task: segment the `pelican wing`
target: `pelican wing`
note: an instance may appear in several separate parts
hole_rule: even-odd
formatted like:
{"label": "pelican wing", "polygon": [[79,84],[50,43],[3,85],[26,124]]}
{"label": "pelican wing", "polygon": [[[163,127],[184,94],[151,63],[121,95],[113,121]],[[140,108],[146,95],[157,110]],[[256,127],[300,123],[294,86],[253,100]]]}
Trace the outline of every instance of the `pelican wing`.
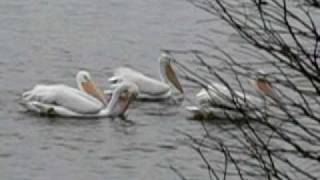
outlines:
{"label": "pelican wing", "polygon": [[46,104],[51,105],[62,107],[68,110],[76,113],[85,114],[91,114],[99,112],[104,106],[101,102],[87,94],[79,90],[63,85],[39,85],[29,91],[24,93],[23,96],[24,100],[28,102],[37,102],[41,104],[38,107],[42,104]]}
{"label": "pelican wing", "polygon": [[263,100],[257,97],[248,94],[244,94],[241,92],[237,91],[233,91],[233,93],[231,93],[229,89],[226,87],[222,85],[217,83],[214,83],[209,86],[208,85],[208,90],[204,89],[200,90],[200,91],[196,96],[199,103],[203,105],[213,103],[211,104],[215,104],[233,107],[235,103],[232,101],[236,99],[238,103],[240,103],[244,104],[245,102],[252,103],[256,105],[261,105],[263,102]]}
{"label": "pelican wing", "polygon": [[59,116],[63,117],[84,118],[98,118],[103,117],[110,116],[109,114],[101,113],[102,111],[97,112],[99,113],[89,114],[85,114],[76,112],[59,105],[47,104],[36,101],[31,101],[24,103],[25,107],[33,112],[34,112],[46,115]]}
{"label": "pelican wing", "polygon": [[[230,109],[224,109],[211,107],[191,106],[187,106],[186,109],[188,111],[192,114],[191,118],[193,119],[200,120],[222,119],[228,119],[230,118],[235,119],[239,119],[246,118],[243,114],[238,112],[238,111]],[[248,111],[247,114],[253,117],[258,117],[262,116],[261,112],[257,111]]]}
{"label": "pelican wing", "polygon": [[170,86],[158,80],[148,77],[145,75],[132,69],[125,67],[121,67],[117,69],[116,69],[114,73],[114,77],[110,78],[112,79],[116,79],[114,78],[119,77],[125,80],[131,81],[137,85],[139,89],[139,93],[152,96],[162,96],[168,94],[169,91],[170,93]]}

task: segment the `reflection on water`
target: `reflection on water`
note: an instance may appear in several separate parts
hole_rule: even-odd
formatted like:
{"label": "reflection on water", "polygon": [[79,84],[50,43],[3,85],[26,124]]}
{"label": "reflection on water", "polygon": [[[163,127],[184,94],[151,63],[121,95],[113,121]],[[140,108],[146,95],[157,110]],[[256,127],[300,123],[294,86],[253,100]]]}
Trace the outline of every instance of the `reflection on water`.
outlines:
{"label": "reflection on water", "polygon": [[24,112],[19,105],[19,94],[38,83],[64,83],[72,86],[76,85],[74,76],[79,69],[89,70],[94,78],[101,87],[108,87],[107,79],[112,73],[112,69],[124,65],[129,66],[158,78],[158,65],[157,58],[161,49],[177,48],[182,49],[192,48],[197,34],[206,32],[196,25],[197,20],[204,18],[205,14],[183,1],[177,0],[140,0],[132,1],[126,0],[94,1],[76,0],[35,1],[28,0],[22,1],[8,1],[0,0],[0,80],[1,88],[0,105],[0,117],[1,121],[0,132],[0,169],[1,179],[13,180],[28,179],[66,179],[70,180],[93,179],[154,179],[177,179],[176,174],[170,169],[170,165],[179,169],[192,179],[202,179],[207,178],[206,170],[202,169],[199,157],[188,147],[182,142],[186,138],[177,131],[192,133],[196,135],[201,135],[201,125],[197,122],[186,120],[186,113],[181,105],[161,103],[137,103],[130,109],[127,121],[122,121],[118,119],[106,119],[84,120],[56,118],[47,118]]}

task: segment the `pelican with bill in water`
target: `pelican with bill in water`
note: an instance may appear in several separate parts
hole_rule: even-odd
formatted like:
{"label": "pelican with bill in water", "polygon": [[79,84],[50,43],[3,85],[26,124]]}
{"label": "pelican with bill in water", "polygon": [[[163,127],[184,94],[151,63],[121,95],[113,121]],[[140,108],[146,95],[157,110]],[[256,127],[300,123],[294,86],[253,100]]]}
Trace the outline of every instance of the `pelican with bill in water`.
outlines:
{"label": "pelican with bill in water", "polygon": [[123,115],[126,111],[129,105],[136,96],[138,91],[137,87],[133,84],[129,82],[125,82],[120,83],[115,87],[110,95],[106,96],[103,93],[93,82],[89,73],[85,71],[79,71],[76,77],[78,89],[62,84],[48,85],[37,85],[32,89],[26,92],[24,92],[22,96],[23,104],[29,111],[47,115],[55,115],[65,117],[95,118],[102,117],[113,117]]}

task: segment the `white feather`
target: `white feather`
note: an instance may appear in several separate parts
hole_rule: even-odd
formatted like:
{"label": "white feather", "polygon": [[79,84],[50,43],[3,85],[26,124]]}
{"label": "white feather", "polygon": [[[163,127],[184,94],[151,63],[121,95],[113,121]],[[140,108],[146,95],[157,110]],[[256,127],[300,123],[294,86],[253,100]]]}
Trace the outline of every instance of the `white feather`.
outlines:
{"label": "white feather", "polygon": [[118,78],[135,83],[138,86],[139,90],[139,97],[148,97],[153,98],[151,97],[163,98],[167,97],[170,90],[171,89],[169,85],[164,82],[154,79],[132,69],[125,67],[120,67],[114,71],[114,77],[113,77],[109,79],[110,81],[114,80]]}

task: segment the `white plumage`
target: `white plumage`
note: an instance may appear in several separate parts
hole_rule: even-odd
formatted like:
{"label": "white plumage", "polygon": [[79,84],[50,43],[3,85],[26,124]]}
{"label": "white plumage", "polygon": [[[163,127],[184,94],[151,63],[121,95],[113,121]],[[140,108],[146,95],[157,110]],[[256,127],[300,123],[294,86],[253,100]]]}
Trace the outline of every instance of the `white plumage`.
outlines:
{"label": "white plumage", "polygon": [[104,105],[100,101],[88,94],[84,92],[74,88],[64,85],[37,85],[31,90],[23,93],[23,97],[26,102],[35,101],[40,102],[46,104],[59,105],[63,107],[72,111],[84,114],[89,114],[96,113],[103,108]]}
{"label": "white plumage", "polygon": [[124,81],[128,81],[134,83],[138,87],[139,91],[138,98],[143,99],[165,99],[171,97],[173,93],[173,87],[175,87],[179,92],[183,94],[182,88],[176,76],[176,75],[171,66],[172,57],[166,54],[162,54],[159,58],[160,66],[160,76],[161,80],[157,80],[127,67],[120,67],[114,71],[114,76],[109,79],[110,82],[114,84]]}
{"label": "white plumage", "polygon": [[[239,92],[241,91],[229,90],[226,86],[217,83],[213,83],[208,85],[207,89],[201,89],[196,95],[196,99],[198,103],[198,106],[187,106],[186,109],[192,113],[197,114],[202,116],[206,116],[209,114],[218,117],[243,117],[241,113],[236,108],[241,108],[251,114],[259,115],[262,111],[265,106],[265,99],[261,97],[254,96],[247,93]],[[252,82],[252,84],[256,89],[259,92],[263,95],[268,96],[272,98],[276,97],[276,93],[274,93],[273,89],[270,83],[265,79],[258,79]]]}
{"label": "white plumage", "polygon": [[156,80],[132,69],[125,67],[119,67],[121,68],[117,68],[114,72],[114,76],[134,83],[138,86],[139,90],[139,96],[137,97],[144,98],[166,98],[171,95],[171,87],[167,84],[158,80]]}
{"label": "white plumage", "polygon": [[[132,85],[124,82],[118,85],[114,90],[111,95],[111,99],[109,102],[106,97],[97,98],[96,96],[100,96],[99,91],[91,80],[91,79],[88,73],[83,71],[78,73],[77,78],[77,82],[81,90],[77,89],[64,85],[60,84],[56,85],[37,85],[32,89],[22,94],[25,107],[29,110],[35,112],[39,113],[63,116],[68,117],[97,117],[116,116],[122,114],[126,111],[127,107],[131,100],[132,95],[136,95],[137,91]],[[125,93],[125,98],[120,98],[121,93]],[[105,103],[109,103],[106,106]]]}

